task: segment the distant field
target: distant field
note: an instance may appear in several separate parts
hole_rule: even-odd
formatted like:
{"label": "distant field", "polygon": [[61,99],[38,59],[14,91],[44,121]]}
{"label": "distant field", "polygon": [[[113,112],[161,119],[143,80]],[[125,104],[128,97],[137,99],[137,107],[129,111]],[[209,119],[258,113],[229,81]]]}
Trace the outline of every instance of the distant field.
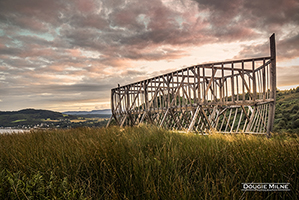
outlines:
{"label": "distant field", "polygon": [[98,121],[98,122],[102,121],[109,120],[109,118],[87,118],[83,119],[79,119],[69,120],[72,122],[76,123],[81,122],[94,121]]}
{"label": "distant field", "polygon": [[49,118],[47,119],[43,119],[40,121],[49,122],[59,122],[59,120],[53,120]]}
{"label": "distant field", "polygon": [[[116,127],[107,128],[82,128],[59,130],[41,130],[23,134],[0,135],[0,197],[4,199],[296,199],[299,195],[299,137],[295,134],[274,135],[270,140],[263,136],[243,135],[224,135],[216,133],[206,136],[173,132],[153,127],[142,126],[138,127],[121,129]],[[261,183],[290,183],[290,192],[241,192],[241,184],[250,182]]]}
{"label": "distant field", "polygon": [[18,120],[12,121],[12,123],[23,122],[23,121],[27,121],[27,119],[22,119]]}

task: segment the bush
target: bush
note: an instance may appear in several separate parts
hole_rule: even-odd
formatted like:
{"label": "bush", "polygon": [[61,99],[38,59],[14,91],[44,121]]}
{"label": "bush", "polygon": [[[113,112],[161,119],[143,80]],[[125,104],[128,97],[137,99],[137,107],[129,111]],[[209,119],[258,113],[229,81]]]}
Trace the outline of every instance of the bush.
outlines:
{"label": "bush", "polygon": [[280,121],[279,119],[279,122],[277,126],[279,128],[286,128],[287,125],[286,124],[285,120],[281,119]]}
{"label": "bush", "polygon": [[299,119],[296,119],[293,123],[293,125],[292,123],[293,128],[297,129],[295,128],[299,128]]}
{"label": "bush", "polygon": [[293,113],[297,113],[298,109],[299,111],[299,106],[297,105],[293,106],[293,107],[291,111]]}

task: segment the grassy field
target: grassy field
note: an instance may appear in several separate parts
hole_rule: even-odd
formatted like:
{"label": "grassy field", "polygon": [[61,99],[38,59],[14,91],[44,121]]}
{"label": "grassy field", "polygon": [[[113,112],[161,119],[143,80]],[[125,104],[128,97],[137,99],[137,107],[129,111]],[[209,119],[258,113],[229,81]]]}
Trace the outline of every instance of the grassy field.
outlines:
{"label": "grassy field", "polygon": [[[299,195],[299,137],[295,135],[274,135],[270,140],[262,136],[244,135],[222,135],[217,133],[207,136],[179,133],[164,130],[153,127],[145,127],[119,129],[113,127],[108,129],[104,128],[99,129],[83,128],[60,130],[36,131],[26,134],[0,135],[0,199],[296,199]],[[291,192],[241,192],[241,184],[246,182],[265,183],[290,183]]]}

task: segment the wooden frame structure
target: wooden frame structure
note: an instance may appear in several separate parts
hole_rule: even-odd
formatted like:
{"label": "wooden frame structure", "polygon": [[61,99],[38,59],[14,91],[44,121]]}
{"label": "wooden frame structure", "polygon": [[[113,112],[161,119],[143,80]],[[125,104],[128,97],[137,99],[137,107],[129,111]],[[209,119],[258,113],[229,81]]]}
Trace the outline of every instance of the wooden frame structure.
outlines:
{"label": "wooden frame structure", "polygon": [[132,126],[144,123],[150,123],[168,129],[195,131],[203,133],[207,133],[213,129],[220,132],[226,133],[239,132],[265,134],[269,136],[272,130],[274,121],[276,94],[276,58],[275,35],[270,36],[270,56],[257,58],[228,61],[196,65],[127,85],[111,89],[111,105],[112,115],[107,125],[107,128],[113,119],[120,127],[128,125]]}

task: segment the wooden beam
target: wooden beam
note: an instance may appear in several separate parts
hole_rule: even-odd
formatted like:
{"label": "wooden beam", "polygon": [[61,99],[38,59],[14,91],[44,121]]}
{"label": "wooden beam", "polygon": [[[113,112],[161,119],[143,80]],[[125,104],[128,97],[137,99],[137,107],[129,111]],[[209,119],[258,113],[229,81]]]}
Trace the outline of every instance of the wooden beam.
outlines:
{"label": "wooden beam", "polygon": [[210,129],[212,129],[212,126],[204,110],[205,109],[200,109],[200,110],[207,122]]}
{"label": "wooden beam", "polygon": [[214,80],[214,76],[217,70],[216,68],[215,70],[213,70],[211,79],[210,80],[206,88],[207,88],[205,92],[205,96],[206,96],[208,92],[208,88],[212,89],[210,90],[213,92],[212,88],[210,88],[213,81]]}
{"label": "wooden beam", "polygon": [[246,111],[243,105],[241,105],[242,109],[243,110],[246,117],[249,122],[250,120],[250,119],[246,112]]}
{"label": "wooden beam", "polygon": [[270,74],[270,98],[273,98],[275,102],[271,103],[270,104],[268,120],[267,133],[267,137],[270,137],[273,129],[275,112],[276,93],[276,50],[275,39],[275,35],[274,32],[270,38],[270,49],[271,57]]}
{"label": "wooden beam", "polygon": [[200,110],[200,106],[199,105],[196,109],[195,113],[193,115],[192,120],[188,129],[188,132],[192,131],[195,123],[196,121],[196,119]]}

